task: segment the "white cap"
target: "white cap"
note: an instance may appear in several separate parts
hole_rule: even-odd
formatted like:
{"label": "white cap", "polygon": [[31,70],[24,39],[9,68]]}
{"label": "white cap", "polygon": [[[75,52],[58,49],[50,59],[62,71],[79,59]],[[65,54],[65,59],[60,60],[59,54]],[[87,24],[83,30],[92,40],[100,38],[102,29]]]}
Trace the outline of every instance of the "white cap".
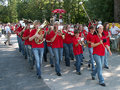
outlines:
{"label": "white cap", "polygon": [[34,26],[35,25],[30,25],[31,30]]}
{"label": "white cap", "polygon": [[23,25],[21,24],[25,21],[20,20],[22,21],[19,21],[21,25]]}
{"label": "white cap", "polygon": [[20,24],[24,27],[26,26],[25,23]]}
{"label": "white cap", "polygon": [[84,4],[82,3],[84,2],[79,2],[80,5]]}
{"label": "white cap", "polygon": [[100,26],[104,26],[100,24],[96,26],[98,27],[96,28],[102,27]]}

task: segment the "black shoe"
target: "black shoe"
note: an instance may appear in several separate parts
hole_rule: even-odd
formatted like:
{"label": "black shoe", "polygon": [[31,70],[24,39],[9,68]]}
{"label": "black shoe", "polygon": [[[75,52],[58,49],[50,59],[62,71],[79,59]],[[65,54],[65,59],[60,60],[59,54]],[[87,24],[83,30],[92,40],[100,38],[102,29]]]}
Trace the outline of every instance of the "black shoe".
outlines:
{"label": "black shoe", "polygon": [[83,65],[83,62],[81,62],[81,65]]}
{"label": "black shoe", "polygon": [[27,56],[25,56],[25,59],[27,59]]}
{"label": "black shoe", "polygon": [[61,73],[57,73],[58,76],[62,76]]}
{"label": "black shoe", "polygon": [[95,80],[95,77],[92,77],[92,80]]}
{"label": "black shoe", "polygon": [[84,55],[83,58],[84,59],[85,59]]}
{"label": "black shoe", "polygon": [[35,68],[32,66],[29,68],[32,70]]}
{"label": "black shoe", "polygon": [[90,68],[90,64],[88,64],[89,69]]}
{"label": "black shoe", "polygon": [[51,65],[51,67],[54,67],[54,65]]}
{"label": "black shoe", "polygon": [[107,84],[104,83],[100,84],[100,85],[105,87],[106,85]]}
{"label": "black shoe", "polygon": [[70,65],[65,65],[68,67],[70,67]]}
{"label": "black shoe", "polygon": [[71,58],[71,60],[74,60],[74,58]]}
{"label": "black shoe", "polygon": [[103,68],[109,69],[109,67],[105,67]]}
{"label": "black shoe", "polygon": [[3,43],[6,45],[6,42]]}
{"label": "black shoe", "polygon": [[81,75],[81,72],[77,72],[78,75]]}
{"label": "black shoe", "polygon": [[46,62],[47,62],[47,60],[43,60]]}
{"label": "black shoe", "polygon": [[38,79],[41,79],[41,76],[38,76]]}
{"label": "black shoe", "polygon": [[10,47],[12,44],[9,44]]}

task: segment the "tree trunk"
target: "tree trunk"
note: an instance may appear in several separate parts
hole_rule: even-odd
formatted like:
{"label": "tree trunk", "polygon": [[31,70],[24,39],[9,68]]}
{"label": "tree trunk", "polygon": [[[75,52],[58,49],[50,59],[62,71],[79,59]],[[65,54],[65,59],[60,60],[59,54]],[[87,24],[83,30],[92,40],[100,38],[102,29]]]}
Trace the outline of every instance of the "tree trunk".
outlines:
{"label": "tree trunk", "polygon": [[120,22],[120,0],[114,0],[114,21],[116,22]]}

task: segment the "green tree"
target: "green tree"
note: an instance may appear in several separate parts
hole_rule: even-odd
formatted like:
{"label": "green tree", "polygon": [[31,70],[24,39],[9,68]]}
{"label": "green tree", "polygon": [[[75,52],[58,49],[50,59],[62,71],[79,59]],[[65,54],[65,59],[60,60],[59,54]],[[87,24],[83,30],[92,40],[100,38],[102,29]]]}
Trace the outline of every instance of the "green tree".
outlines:
{"label": "green tree", "polygon": [[114,15],[114,4],[113,0],[88,0],[87,2],[86,0],[85,6],[87,9],[89,16],[90,14],[91,19],[99,19],[103,21],[103,22],[107,21],[110,22],[114,21],[114,17],[113,19]]}
{"label": "green tree", "polygon": [[17,18],[18,17],[17,12],[17,1],[15,0],[10,0],[9,2],[9,6],[8,6],[10,10],[10,20],[13,24],[13,22],[17,22],[18,21]]}
{"label": "green tree", "polygon": [[120,22],[120,0],[114,0],[114,18],[115,22]]}

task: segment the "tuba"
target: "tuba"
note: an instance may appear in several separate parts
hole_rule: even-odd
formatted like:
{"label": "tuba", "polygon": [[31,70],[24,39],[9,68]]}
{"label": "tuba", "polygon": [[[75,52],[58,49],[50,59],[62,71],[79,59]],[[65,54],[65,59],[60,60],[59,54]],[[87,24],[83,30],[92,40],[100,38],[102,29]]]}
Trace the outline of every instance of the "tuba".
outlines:
{"label": "tuba", "polygon": [[[43,28],[49,24],[50,23],[46,20],[45,20],[42,25],[38,28],[36,34],[39,34],[39,33]],[[37,44],[41,44],[43,42],[44,34],[40,34],[40,36],[39,40],[38,38],[35,38],[35,43]],[[40,41],[41,39],[41,43]]]}

